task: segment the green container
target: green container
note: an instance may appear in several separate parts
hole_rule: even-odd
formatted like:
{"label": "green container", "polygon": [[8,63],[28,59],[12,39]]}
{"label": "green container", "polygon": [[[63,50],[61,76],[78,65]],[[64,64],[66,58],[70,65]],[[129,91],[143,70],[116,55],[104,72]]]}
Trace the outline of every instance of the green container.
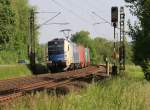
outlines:
{"label": "green container", "polygon": [[88,54],[89,52],[88,48],[85,48],[85,58],[86,64],[88,64],[89,54]]}

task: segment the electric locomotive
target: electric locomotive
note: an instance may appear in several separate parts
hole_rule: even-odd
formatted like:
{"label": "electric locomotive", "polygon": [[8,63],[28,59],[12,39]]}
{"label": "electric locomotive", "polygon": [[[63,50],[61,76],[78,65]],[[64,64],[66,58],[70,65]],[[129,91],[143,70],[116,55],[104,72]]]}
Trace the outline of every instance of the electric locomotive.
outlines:
{"label": "electric locomotive", "polygon": [[75,44],[68,40],[61,38],[57,39],[55,39],[51,41],[48,42],[48,60],[47,65],[49,70],[50,69],[52,72],[57,70],[58,71],[63,71],[76,69],[81,68],[83,68],[89,65],[90,63],[90,52],[89,48],[86,48],[80,45]]}
{"label": "electric locomotive", "polygon": [[48,43],[48,61],[47,65],[48,67],[51,71],[56,70],[67,70],[72,62],[72,52],[71,48],[72,49],[70,44],[69,41],[68,41],[65,39],[55,39],[49,42]]}

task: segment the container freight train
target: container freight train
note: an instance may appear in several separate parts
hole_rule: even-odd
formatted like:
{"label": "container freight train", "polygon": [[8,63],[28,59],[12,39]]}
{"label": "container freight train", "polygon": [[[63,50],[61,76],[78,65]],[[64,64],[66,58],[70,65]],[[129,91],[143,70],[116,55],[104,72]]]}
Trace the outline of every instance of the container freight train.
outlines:
{"label": "container freight train", "polygon": [[52,72],[59,71],[64,71],[77,69],[87,67],[89,64],[90,66],[90,52],[89,48],[86,48],[80,45],[78,45],[69,41],[65,39],[55,39],[49,42],[48,43],[48,61],[47,63],[48,69],[52,71]]}

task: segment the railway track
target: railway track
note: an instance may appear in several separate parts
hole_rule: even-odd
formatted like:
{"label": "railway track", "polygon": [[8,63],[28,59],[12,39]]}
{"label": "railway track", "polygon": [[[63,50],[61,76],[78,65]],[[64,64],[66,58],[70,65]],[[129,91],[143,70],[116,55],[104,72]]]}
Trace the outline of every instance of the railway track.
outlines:
{"label": "railway track", "polygon": [[105,73],[105,67],[103,66],[89,66],[89,67],[82,69],[73,71],[65,72],[54,74],[47,74],[35,76],[28,77],[16,78],[4,80],[0,80],[0,102],[5,102],[16,98],[24,95],[27,93],[32,92],[37,90],[41,90],[55,88],[65,85],[66,85],[73,82],[83,78],[89,77],[94,74],[94,75],[106,77],[107,75]]}

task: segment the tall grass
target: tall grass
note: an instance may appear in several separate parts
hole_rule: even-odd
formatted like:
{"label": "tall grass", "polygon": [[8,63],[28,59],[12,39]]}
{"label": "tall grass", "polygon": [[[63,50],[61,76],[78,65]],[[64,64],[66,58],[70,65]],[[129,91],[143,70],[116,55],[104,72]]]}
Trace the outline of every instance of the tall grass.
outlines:
{"label": "tall grass", "polygon": [[80,93],[76,92],[72,92],[66,96],[62,96],[58,97],[50,95],[46,92],[40,93],[38,93],[34,95],[29,95],[20,99],[18,99],[12,103],[8,105],[4,105],[2,108],[6,110],[149,110],[150,108],[150,83],[147,81],[143,79],[143,74],[141,68],[136,66],[127,66],[127,68],[126,77],[120,78],[122,77],[117,77],[102,81],[98,83],[92,84],[90,86],[85,89],[83,89]]}
{"label": "tall grass", "polygon": [[125,72],[126,78],[131,79],[135,78],[134,79],[136,78],[137,79],[142,79],[143,81],[144,75],[144,74],[141,67],[139,66],[132,65],[131,67],[131,65],[127,65],[126,68],[126,74]]}

